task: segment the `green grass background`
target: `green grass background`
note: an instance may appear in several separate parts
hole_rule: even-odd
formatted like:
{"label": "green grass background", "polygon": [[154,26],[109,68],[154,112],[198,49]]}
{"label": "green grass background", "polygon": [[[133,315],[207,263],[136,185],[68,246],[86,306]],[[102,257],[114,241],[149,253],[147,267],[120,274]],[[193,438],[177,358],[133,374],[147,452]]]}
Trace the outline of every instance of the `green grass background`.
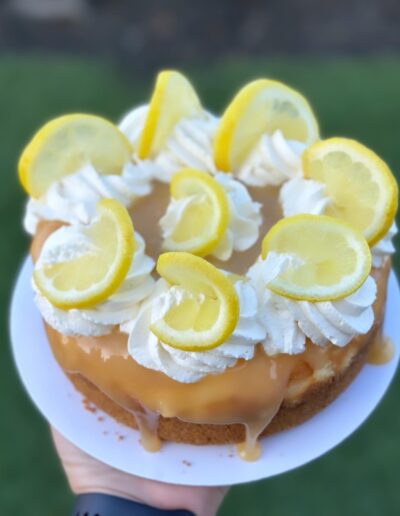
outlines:
{"label": "green grass background", "polygon": [[[50,442],[46,423],[30,403],[19,382],[10,356],[8,330],[8,313],[11,290],[21,261],[27,250],[28,240],[20,227],[25,198],[16,178],[16,163],[21,149],[35,130],[49,118],[68,112],[81,111],[98,113],[116,120],[128,108],[147,99],[152,79],[146,79],[102,62],[64,58],[47,58],[39,56],[2,56],[0,60],[0,251],[1,255],[0,292],[1,313],[0,382],[0,514],[40,516],[69,514],[72,499]],[[337,449],[311,464],[290,473],[268,480],[232,488],[221,510],[222,515],[316,516],[377,515],[393,516],[400,513],[400,440],[399,380],[398,376],[385,399],[367,423],[360,430]],[[400,59],[293,60],[281,59],[254,61],[228,60],[206,68],[186,69],[205,102],[212,109],[220,111],[240,85],[255,77],[270,76],[287,82],[300,90],[309,98],[319,118],[323,136],[343,135],[355,138],[371,147],[387,161],[397,175],[400,167]],[[33,339],[25,345],[36,345]]]}

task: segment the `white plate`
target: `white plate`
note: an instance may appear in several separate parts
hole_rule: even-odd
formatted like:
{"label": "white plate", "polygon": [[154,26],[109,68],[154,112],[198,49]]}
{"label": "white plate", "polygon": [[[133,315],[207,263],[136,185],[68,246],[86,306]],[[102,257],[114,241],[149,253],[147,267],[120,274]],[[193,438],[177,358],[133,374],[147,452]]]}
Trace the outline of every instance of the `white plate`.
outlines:
{"label": "white plate", "polygon": [[152,454],[143,450],[138,441],[138,433],[134,430],[121,425],[98,410],[94,414],[84,408],[81,395],[77,393],[54,359],[46,338],[40,315],[34,304],[30,283],[32,264],[27,258],[18,277],[13,296],[11,310],[11,334],[14,357],[19,373],[27,391],[38,408],[51,425],[82,450],[103,462],[121,470],[146,478],[178,484],[195,485],[229,485],[253,481],[279,474],[300,466],[324,454],[349,436],[370,414],[381,400],[393,377],[399,360],[400,334],[397,329],[400,310],[400,292],[394,273],[390,274],[384,332],[396,344],[396,355],[388,364],[381,366],[366,365],[349,388],[324,410],[305,423],[293,429],[262,439],[262,456],[258,461],[251,463],[244,462],[235,456],[234,446],[199,446],[165,443],[160,452]]}

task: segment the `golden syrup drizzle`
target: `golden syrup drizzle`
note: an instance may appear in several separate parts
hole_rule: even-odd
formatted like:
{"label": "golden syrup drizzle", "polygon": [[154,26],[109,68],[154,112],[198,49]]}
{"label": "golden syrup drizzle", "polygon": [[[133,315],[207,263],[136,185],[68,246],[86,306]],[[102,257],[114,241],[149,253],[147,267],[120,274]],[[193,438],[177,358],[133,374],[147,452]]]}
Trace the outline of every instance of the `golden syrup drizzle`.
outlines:
{"label": "golden syrup drizzle", "polygon": [[144,449],[149,452],[156,452],[160,450],[161,446],[161,442],[157,432],[158,430],[159,415],[142,407],[141,406],[141,410],[133,410],[131,411],[135,418],[140,434],[140,442]]}
{"label": "golden syrup drizzle", "polygon": [[106,395],[121,406],[135,414],[143,406],[149,411],[168,417],[178,417],[187,422],[212,424],[245,423],[255,419],[254,415],[267,413],[270,406],[275,405],[285,386],[298,359],[287,355],[280,355],[275,358],[269,357],[259,347],[253,360],[247,361],[239,361],[237,365],[218,375],[209,375],[197,382],[188,384],[178,383],[162,373],[145,368],[136,362],[126,353],[127,343],[127,335],[118,332],[102,337],[61,337],[56,331],[47,326],[47,332],[55,357],[65,370],[71,373],[79,373],[95,385]]}
{"label": "golden syrup drizzle", "polygon": [[251,438],[251,439],[247,438],[248,432],[246,426],[246,441],[236,445],[236,451],[238,456],[243,460],[249,462],[253,462],[258,460],[261,454],[261,446],[258,440],[258,434],[255,439]]}
{"label": "golden syrup drizzle", "polygon": [[[66,372],[80,374],[116,403],[134,415],[140,430],[142,443],[145,448],[155,452],[160,445],[157,433],[158,416],[175,417],[190,423],[227,424],[239,423],[244,425],[246,430],[246,441],[238,445],[238,454],[246,460],[255,460],[259,453],[258,437],[274,417],[284,399],[293,400],[300,399],[302,394],[321,372],[332,374],[346,366],[351,358],[369,339],[370,335],[357,337],[345,349],[331,345],[321,348],[308,342],[306,352],[297,356],[281,355],[269,358],[259,346],[252,360],[246,362],[241,360],[233,367],[218,375],[210,375],[193,384],[182,384],[159,372],[144,368],[134,361],[127,353],[127,336],[117,331],[102,337],[65,337],[46,325],[49,341],[56,359]],[[131,211],[135,227],[146,239],[146,252],[155,258],[162,252],[160,232],[158,222],[165,210],[169,200],[169,186],[157,183],[154,190],[151,203],[146,199],[139,201]],[[276,188],[252,189],[253,199],[262,202],[264,221],[259,240],[248,252],[234,254],[228,262],[213,260],[215,264],[240,275],[257,259],[261,240],[270,226],[281,217]],[[386,267],[372,271],[379,287],[374,309],[378,324],[382,317],[386,292],[387,276],[391,266],[389,262]],[[61,225],[57,222],[45,222],[40,224],[31,248],[32,258],[36,259],[43,243],[49,234]]]}
{"label": "golden syrup drizzle", "polygon": [[[259,436],[272,420],[278,411],[282,403],[285,389],[281,389],[280,393],[282,396],[277,395],[273,403],[269,406],[267,412],[257,419],[248,421],[244,423],[245,431],[245,441],[236,445],[237,455],[242,459],[249,462],[255,461],[260,457],[261,451],[261,447],[259,441]],[[289,382],[290,376],[286,380],[286,387]]]}
{"label": "golden syrup drizzle", "polygon": [[387,363],[392,360],[395,353],[395,347],[393,341],[389,338],[383,336],[381,332],[378,332],[372,343],[368,356],[367,362],[372,365],[382,365]]}

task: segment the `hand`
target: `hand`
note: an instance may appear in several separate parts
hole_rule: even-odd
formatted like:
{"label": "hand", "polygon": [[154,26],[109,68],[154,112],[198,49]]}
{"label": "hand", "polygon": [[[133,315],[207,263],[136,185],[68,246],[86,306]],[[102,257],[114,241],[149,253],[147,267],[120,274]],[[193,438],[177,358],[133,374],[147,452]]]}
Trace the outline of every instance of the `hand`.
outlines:
{"label": "hand", "polygon": [[122,472],[100,462],[83,452],[68,441],[56,431],[52,429],[53,440],[71,488],[75,494],[92,493],[104,493],[133,500],[150,506],[168,510],[177,509],[185,509],[191,511],[199,516],[214,516],[228,491],[227,487],[196,487],[175,485],[149,480]]}

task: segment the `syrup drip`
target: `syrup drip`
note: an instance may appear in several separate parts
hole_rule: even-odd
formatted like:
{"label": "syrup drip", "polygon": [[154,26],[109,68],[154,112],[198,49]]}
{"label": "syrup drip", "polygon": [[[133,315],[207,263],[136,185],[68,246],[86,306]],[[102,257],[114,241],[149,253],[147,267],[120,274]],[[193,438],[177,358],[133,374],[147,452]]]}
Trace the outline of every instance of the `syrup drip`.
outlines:
{"label": "syrup drip", "polygon": [[[247,437],[245,442],[240,443],[236,445],[236,451],[238,456],[243,460],[247,462],[253,462],[258,460],[261,454],[261,446],[258,440],[258,436],[254,439],[248,440]],[[246,428],[246,436],[247,434],[247,426]]]}
{"label": "syrup drip", "polygon": [[391,339],[387,337],[385,337],[379,332],[374,339],[371,347],[369,352],[367,362],[372,365],[382,365],[388,363],[393,357],[395,353],[395,347]]}
{"label": "syrup drip", "polygon": [[159,415],[151,411],[147,410],[143,407],[142,410],[133,410],[130,412],[134,415],[140,434],[140,442],[144,449],[149,452],[156,452],[160,450],[161,446],[161,442],[157,432],[158,429]]}
{"label": "syrup drip", "polygon": [[263,417],[255,420],[244,423],[246,437],[244,442],[240,443],[236,446],[236,450],[239,457],[243,460],[250,462],[256,461],[260,457],[261,451],[261,447],[258,439],[260,435],[272,420],[278,411],[284,398],[279,397],[274,404],[273,402]]}

